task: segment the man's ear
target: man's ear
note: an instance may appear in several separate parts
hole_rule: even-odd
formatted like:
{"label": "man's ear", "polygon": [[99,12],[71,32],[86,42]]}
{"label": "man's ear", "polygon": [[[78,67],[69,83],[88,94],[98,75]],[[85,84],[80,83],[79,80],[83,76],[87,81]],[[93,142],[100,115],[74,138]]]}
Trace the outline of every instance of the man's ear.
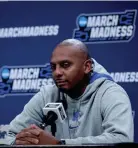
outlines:
{"label": "man's ear", "polygon": [[89,59],[85,61],[84,64],[84,72],[85,74],[89,74],[92,70],[92,59]]}

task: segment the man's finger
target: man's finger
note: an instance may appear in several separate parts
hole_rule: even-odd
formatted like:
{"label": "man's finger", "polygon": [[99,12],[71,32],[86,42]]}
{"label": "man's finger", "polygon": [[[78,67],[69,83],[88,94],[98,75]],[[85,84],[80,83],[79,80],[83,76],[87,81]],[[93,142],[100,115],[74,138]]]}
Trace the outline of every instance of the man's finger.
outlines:
{"label": "man's finger", "polygon": [[31,123],[30,128],[35,129],[41,129],[39,127],[34,124],[32,124]]}
{"label": "man's finger", "polygon": [[20,142],[21,141],[22,142],[23,140],[24,144],[26,142],[32,144],[38,144],[39,142],[40,141],[36,138],[26,137],[22,138],[16,140]]}
{"label": "man's finger", "polygon": [[21,131],[25,131],[24,132],[29,130],[33,128],[33,129],[36,128],[40,128],[34,124],[32,124],[27,128],[26,128]]}
{"label": "man's finger", "polygon": [[29,130],[30,133],[36,136],[39,136],[42,130],[43,129],[38,128],[37,129],[33,129]]}
{"label": "man's finger", "polygon": [[22,138],[25,137],[30,137],[35,138],[36,136],[36,135],[31,133],[28,131],[26,132],[21,132],[16,135],[16,139]]}
{"label": "man's finger", "polygon": [[33,144],[27,141],[17,140],[16,139],[16,143],[15,141],[16,145],[29,145]]}

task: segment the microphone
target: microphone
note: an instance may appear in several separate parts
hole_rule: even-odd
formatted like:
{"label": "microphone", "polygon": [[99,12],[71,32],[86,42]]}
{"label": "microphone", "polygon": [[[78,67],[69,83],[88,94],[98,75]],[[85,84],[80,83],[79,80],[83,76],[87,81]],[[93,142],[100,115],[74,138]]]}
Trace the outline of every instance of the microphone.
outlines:
{"label": "microphone", "polygon": [[43,111],[46,116],[45,121],[46,119],[46,124],[49,125],[49,124],[52,125],[50,123],[54,122],[58,119],[61,123],[62,122],[67,118],[67,116],[62,103],[47,103],[43,109]]}
{"label": "microphone", "polygon": [[46,117],[44,119],[42,124],[40,124],[40,127],[43,129],[45,129],[46,126],[50,125],[54,127],[53,131],[54,130],[56,130],[55,123],[55,122],[57,119],[61,121],[59,122],[63,122],[67,117],[67,116],[62,103],[47,103],[43,109],[44,115],[46,115]]}

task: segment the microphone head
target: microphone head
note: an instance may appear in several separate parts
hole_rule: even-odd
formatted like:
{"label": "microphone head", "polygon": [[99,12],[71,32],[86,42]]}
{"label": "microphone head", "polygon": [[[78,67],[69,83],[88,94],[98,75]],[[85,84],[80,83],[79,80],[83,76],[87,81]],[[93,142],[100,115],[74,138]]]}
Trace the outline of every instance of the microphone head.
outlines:
{"label": "microphone head", "polygon": [[[67,116],[62,103],[47,103],[43,109],[44,114],[44,116],[45,114],[47,119],[45,119],[46,123],[49,122],[53,122],[53,119],[54,121],[58,119],[59,120],[61,121],[59,122],[63,122],[67,117]],[[47,121],[48,120],[50,121]]]}
{"label": "microphone head", "polygon": [[50,125],[58,119],[58,118],[57,114],[53,111],[48,111],[48,112],[45,119],[47,125]]}

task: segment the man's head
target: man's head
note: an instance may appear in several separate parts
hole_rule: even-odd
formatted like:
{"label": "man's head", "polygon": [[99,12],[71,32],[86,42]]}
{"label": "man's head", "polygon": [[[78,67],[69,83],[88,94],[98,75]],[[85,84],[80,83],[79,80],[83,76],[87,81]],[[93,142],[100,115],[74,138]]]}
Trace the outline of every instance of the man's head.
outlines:
{"label": "man's head", "polygon": [[53,77],[58,87],[66,90],[70,90],[78,86],[78,85],[82,85],[83,88],[83,86],[82,82],[85,83],[84,81],[91,71],[91,66],[92,62],[87,49],[86,45],[80,41],[75,39],[69,39],[65,40],[57,45],[52,54],[51,61],[51,66],[53,73]]}

